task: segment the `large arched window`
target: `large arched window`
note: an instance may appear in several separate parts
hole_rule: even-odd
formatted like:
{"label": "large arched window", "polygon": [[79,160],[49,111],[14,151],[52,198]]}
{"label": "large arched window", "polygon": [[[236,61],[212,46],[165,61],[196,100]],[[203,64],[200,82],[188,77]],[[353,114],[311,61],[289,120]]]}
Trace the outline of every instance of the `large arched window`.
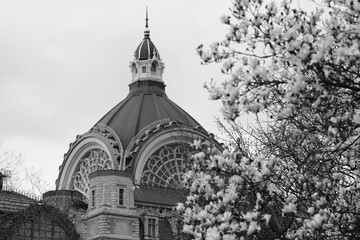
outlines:
{"label": "large arched window", "polygon": [[[86,197],[88,196],[89,186],[89,174],[96,171],[101,170],[113,169],[113,165],[111,160],[106,152],[100,149],[93,149],[85,153],[80,162],[77,173],[74,176],[73,189],[74,189],[82,193]],[[83,199],[86,200],[88,199]]]}
{"label": "large arched window", "polygon": [[147,161],[144,167],[141,180],[141,184],[149,186],[162,187],[174,189],[183,189],[182,181],[182,177],[185,166],[188,162],[190,155],[190,151],[188,147],[183,145],[168,145],[162,147],[153,154]]}

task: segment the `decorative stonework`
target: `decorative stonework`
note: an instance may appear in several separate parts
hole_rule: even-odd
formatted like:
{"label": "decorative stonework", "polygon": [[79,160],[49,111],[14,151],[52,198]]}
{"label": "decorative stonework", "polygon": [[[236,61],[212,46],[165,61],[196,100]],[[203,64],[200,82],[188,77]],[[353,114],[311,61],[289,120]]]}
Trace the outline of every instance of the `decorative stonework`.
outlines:
{"label": "decorative stonework", "polygon": [[78,191],[82,193],[84,196],[88,196],[89,184],[89,174],[96,171],[101,170],[105,170],[112,169],[114,168],[113,163],[107,154],[103,150],[99,149],[94,149],[84,155],[80,162],[78,171],[74,174],[73,188]]}
{"label": "decorative stonework", "polygon": [[164,146],[157,151],[149,158],[144,167],[142,176],[141,180],[141,184],[149,186],[158,187],[163,187],[173,189],[183,189],[182,181],[183,169],[185,169],[185,165],[190,156],[190,152],[188,147],[180,145],[174,145],[172,146]]}
{"label": "decorative stonework", "polygon": [[173,211],[172,209],[156,207],[142,206],[143,207],[137,206],[137,208],[136,210],[140,216],[148,215],[155,216],[161,218],[171,218],[174,216],[175,216]]}
{"label": "decorative stonework", "polygon": [[139,223],[138,221],[134,221],[132,224],[132,236],[134,237],[138,237],[139,235]]}
{"label": "decorative stonework", "polygon": [[99,234],[109,234],[110,232],[110,227],[108,218],[105,216],[101,216],[99,219]]}
{"label": "decorative stonework", "polygon": [[101,124],[96,124],[90,131],[90,133],[97,133],[103,136],[107,141],[110,145],[114,156],[115,167],[117,168],[121,168],[121,166],[125,163],[122,163],[124,151],[120,140],[116,134],[112,129],[105,125]]}
{"label": "decorative stonework", "polygon": [[81,233],[82,239],[86,239],[87,227],[87,226],[83,221],[82,224],[83,228],[82,226],[82,232]]}
{"label": "decorative stonework", "polygon": [[[145,127],[134,137],[128,145],[128,146],[125,150],[125,154],[129,154],[132,149],[137,145],[139,140],[146,136],[148,131],[159,128],[159,127],[169,123],[171,122],[169,118],[165,119],[164,119],[156,121],[150,124]],[[125,163],[125,169],[130,166],[131,162],[127,163]]]}
{"label": "decorative stonework", "polygon": [[[72,189],[74,185],[73,183],[74,177],[78,172],[79,168],[79,164],[84,157],[90,150],[97,149],[101,149],[107,153],[108,157],[112,162],[112,169],[118,169],[123,167],[124,151],[120,140],[116,134],[112,129],[105,125],[101,124],[96,124],[90,131],[82,135],[78,135],[75,142],[71,143],[68,152],[64,155],[64,159],[62,164],[59,168],[59,173],[58,178],[56,181],[56,189]],[[84,189],[86,182],[80,182],[79,189]],[[82,176],[78,176],[81,180]],[[83,190],[80,192],[84,193]]]}
{"label": "decorative stonework", "polygon": [[144,207],[146,206],[140,207],[138,205],[137,212],[138,212],[140,216],[154,216],[158,218],[167,219],[169,222],[171,226],[172,233],[175,235],[179,234],[178,231],[178,216],[174,211],[173,209],[160,208],[154,207]]}
{"label": "decorative stonework", "polygon": [[193,127],[181,124],[181,123],[173,121],[168,121],[166,118],[157,122],[156,127],[155,124],[150,124],[152,128],[147,126],[145,131],[141,131],[134,138],[126,149],[124,155],[125,157],[131,161],[126,161],[126,164],[122,170],[132,167],[136,169],[135,176],[135,181],[140,184],[140,175],[144,166],[146,160],[153,154],[152,150],[157,149],[166,144],[170,144],[175,143],[178,145],[185,145],[183,144],[191,145],[194,139],[198,138],[207,139],[211,142],[215,143],[214,139],[214,135],[207,132],[201,127]]}

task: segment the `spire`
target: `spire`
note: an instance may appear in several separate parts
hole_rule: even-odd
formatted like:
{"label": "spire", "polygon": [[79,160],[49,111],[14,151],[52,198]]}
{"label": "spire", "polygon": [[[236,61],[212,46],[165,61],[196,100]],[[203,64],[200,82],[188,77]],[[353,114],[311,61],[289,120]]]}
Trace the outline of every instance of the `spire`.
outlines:
{"label": "spire", "polygon": [[145,18],[146,22],[144,34],[145,38],[149,38],[150,34],[150,30],[148,24],[148,19],[149,21],[148,16],[148,6],[146,6],[146,20]]}
{"label": "spire", "polygon": [[146,6],[146,20],[145,18],[146,22],[145,28],[148,28],[148,6]]}
{"label": "spire", "polygon": [[163,84],[162,76],[164,68],[164,64],[161,59],[159,52],[150,38],[150,33],[148,21],[149,21],[148,14],[148,7],[146,7],[145,29],[144,34],[144,38],[138,46],[135,51],[134,56],[134,60],[130,62],[130,67],[132,74],[132,83],[140,81],[152,81],[159,82]]}

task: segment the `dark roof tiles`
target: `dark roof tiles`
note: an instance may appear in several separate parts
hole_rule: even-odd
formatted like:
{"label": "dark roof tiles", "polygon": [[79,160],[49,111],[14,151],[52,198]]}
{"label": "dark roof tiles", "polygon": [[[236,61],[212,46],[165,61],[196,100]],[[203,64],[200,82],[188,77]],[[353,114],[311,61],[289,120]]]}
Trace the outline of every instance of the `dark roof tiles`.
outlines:
{"label": "dark roof tiles", "polygon": [[97,122],[106,125],[113,129],[120,139],[124,149],[128,146],[132,139],[145,127],[157,121],[167,119],[186,125],[194,127],[200,126],[200,124],[187,113],[167,97],[165,93],[165,86],[163,83],[152,81],[140,81],[133,83],[130,87],[130,92],[128,96],[111,110],[102,118]]}
{"label": "dark roof tiles", "polygon": [[140,186],[140,187],[135,189],[134,194],[135,204],[138,205],[162,205],[168,207],[172,207],[176,206],[178,202],[183,201],[186,199],[187,194],[182,191],[176,191],[174,190],[157,188],[144,186]]}
{"label": "dark roof tiles", "polygon": [[12,191],[0,191],[0,211],[7,212],[16,212],[23,209],[27,207],[31,204],[36,203],[36,200],[19,193]]}

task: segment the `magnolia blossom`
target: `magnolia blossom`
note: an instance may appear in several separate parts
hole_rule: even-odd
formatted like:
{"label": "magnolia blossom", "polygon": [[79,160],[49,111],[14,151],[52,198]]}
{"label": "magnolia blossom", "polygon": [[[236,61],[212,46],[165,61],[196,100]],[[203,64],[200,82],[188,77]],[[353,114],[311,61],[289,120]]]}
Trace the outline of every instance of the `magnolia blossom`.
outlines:
{"label": "magnolia blossom", "polygon": [[[229,31],[221,41],[215,42],[207,49],[202,44],[196,49],[203,63],[220,63],[222,71],[229,78],[220,84],[213,81],[205,86],[212,100],[221,101],[223,115],[230,127],[224,129],[231,139],[229,146],[211,152],[200,139],[194,140],[195,153],[184,176],[184,183],[190,192],[185,202],[177,206],[177,211],[183,218],[184,230],[196,239],[337,239],[360,239],[359,213],[360,209],[360,17],[360,3],[356,1],[330,0],[315,0],[317,10],[307,11],[302,8],[303,2],[285,1],[232,0],[230,13],[221,17],[222,23],[228,26]],[[246,113],[255,115],[257,122],[249,127],[242,126],[238,121]]]}

